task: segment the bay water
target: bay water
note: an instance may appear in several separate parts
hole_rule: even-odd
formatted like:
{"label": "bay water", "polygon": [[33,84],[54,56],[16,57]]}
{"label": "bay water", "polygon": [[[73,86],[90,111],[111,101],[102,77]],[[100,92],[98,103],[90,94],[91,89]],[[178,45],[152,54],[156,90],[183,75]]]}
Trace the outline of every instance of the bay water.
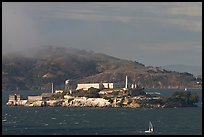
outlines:
{"label": "bay water", "polygon": [[[36,107],[6,106],[6,102],[8,101],[8,95],[17,92],[11,91],[2,90],[2,134],[5,135],[138,135],[143,134],[145,135],[144,131],[148,130],[149,122],[150,120],[154,127],[155,132],[152,134],[165,135],[202,135],[202,89],[188,89],[192,92],[196,92],[200,97],[200,101],[198,103],[198,107],[169,108],[79,108],[57,107]],[[169,96],[177,89],[146,89],[145,92],[159,92],[161,96]],[[21,96],[26,99],[28,95],[40,95],[43,91],[19,91]]]}

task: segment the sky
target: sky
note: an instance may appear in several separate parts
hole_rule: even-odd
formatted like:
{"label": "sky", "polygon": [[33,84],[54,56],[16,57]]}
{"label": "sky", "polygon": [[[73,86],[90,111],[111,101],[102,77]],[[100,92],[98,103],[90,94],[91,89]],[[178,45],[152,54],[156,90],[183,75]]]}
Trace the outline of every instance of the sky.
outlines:
{"label": "sky", "polygon": [[48,45],[63,47],[71,47],[80,49],[84,49],[88,51],[93,51],[97,53],[102,53],[123,59],[137,61],[147,66],[160,66],[174,64],[180,64],[198,66],[202,65],[202,2],[143,2],[2,2],[2,52],[5,53],[16,51],[22,51],[27,48]]}

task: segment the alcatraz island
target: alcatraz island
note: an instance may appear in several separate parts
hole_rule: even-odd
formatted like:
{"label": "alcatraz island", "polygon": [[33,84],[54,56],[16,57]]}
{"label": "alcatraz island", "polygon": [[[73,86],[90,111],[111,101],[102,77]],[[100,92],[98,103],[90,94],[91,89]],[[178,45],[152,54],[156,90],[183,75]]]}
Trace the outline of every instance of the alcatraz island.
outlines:
{"label": "alcatraz island", "polygon": [[199,102],[199,98],[197,94],[186,91],[179,91],[175,92],[172,96],[168,97],[155,96],[155,94],[159,94],[159,92],[155,92],[151,94],[148,94],[143,87],[140,87],[139,83],[135,83],[129,84],[128,81],[128,77],[126,76],[125,86],[121,87],[115,83],[93,83],[77,84],[77,86],[74,90],[71,80],[65,80],[65,89],[61,90],[56,90],[54,91],[52,82],[52,92],[44,93],[40,95],[36,96],[30,96],[26,99],[21,99],[20,94],[9,95],[9,98],[7,104],[9,106],[19,106],[42,107],[55,107],[59,106],[66,107],[111,107],[115,108],[119,107],[132,108],[156,108],[163,107],[161,108],[178,107],[196,107],[195,103]]}

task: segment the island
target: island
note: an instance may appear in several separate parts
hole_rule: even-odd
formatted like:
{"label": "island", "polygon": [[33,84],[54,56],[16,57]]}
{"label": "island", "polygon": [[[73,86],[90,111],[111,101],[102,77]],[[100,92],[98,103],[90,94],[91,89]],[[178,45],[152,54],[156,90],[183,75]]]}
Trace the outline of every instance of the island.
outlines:
{"label": "island", "polygon": [[[111,107],[115,108],[119,107],[132,108],[157,108],[162,107],[160,108],[179,107],[197,107],[196,103],[199,101],[199,97],[196,93],[192,93],[189,91],[177,91],[171,95],[173,96],[167,97],[156,96],[153,94],[147,94],[143,88],[136,84],[132,84],[132,86],[128,86],[127,77],[126,78],[126,83],[124,88],[119,88],[112,83],[95,83],[81,84],[77,84],[77,88],[75,90],[71,89],[71,86],[67,86],[67,88],[62,90],[57,90],[53,91],[53,84],[52,87],[52,92],[47,93],[43,93],[37,96],[30,96],[26,99],[21,99],[19,94],[9,95],[9,99],[7,103],[8,106],[22,106],[43,107],[47,107],[45,106],[54,107],[60,106],[65,107]],[[67,81],[67,85],[69,85],[69,81]]]}

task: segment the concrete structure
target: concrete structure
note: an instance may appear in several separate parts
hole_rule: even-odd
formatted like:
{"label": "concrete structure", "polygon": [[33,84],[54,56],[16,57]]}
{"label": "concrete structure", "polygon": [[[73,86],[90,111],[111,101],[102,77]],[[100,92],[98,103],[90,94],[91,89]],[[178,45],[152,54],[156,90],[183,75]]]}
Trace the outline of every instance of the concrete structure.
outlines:
{"label": "concrete structure", "polygon": [[104,88],[111,89],[115,88],[117,86],[113,83],[102,83],[104,87]]}
{"label": "concrete structure", "polygon": [[25,105],[27,102],[27,100],[20,100],[15,103],[20,106],[25,106]]}
{"label": "concrete structure", "polygon": [[132,90],[134,88],[134,84],[132,84],[131,86]]}
{"label": "concrete structure", "polygon": [[111,104],[108,100],[101,98],[93,98],[79,97],[75,97],[74,99],[70,101],[66,101],[62,102],[62,106],[67,107],[65,106],[74,107],[107,107],[111,106]]}
{"label": "concrete structure", "polygon": [[70,89],[70,87],[71,81],[69,80],[65,80],[65,89]]}
{"label": "concrete structure", "polygon": [[65,85],[69,84],[70,82],[70,80],[65,80]]}
{"label": "concrete structure", "polygon": [[9,95],[9,101],[19,101],[20,99],[20,95],[19,94],[15,94],[13,95]]}
{"label": "concrete structure", "polygon": [[43,99],[42,96],[28,96],[28,102],[41,101]]}
{"label": "concrete structure", "polygon": [[114,91],[112,90],[103,90],[99,92],[99,94],[106,95],[106,94],[110,94]]}
{"label": "concrete structure", "polygon": [[74,97],[69,95],[64,95],[64,97],[63,98],[68,100],[69,99],[74,99]]}
{"label": "concrete structure", "polygon": [[49,98],[54,94],[52,93],[43,93],[40,95],[44,98]]}
{"label": "concrete structure", "polygon": [[136,85],[138,84],[132,84],[131,87],[132,89],[137,88],[138,88],[140,87]]}
{"label": "concrete structure", "polygon": [[39,107],[45,106],[45,103],[46,105],[45,101],[36,101],[34,102],[28,106]]}
{"label": "concrete structure", "polygon": [[55,90],[55,93],[62,93],[64,91],[62,90]]}
{"label": "concrete structure", "polygon": [[28,96],[28,102],[41,101],[45,101],[49,99],[53,94],[54,93],[43,93],[39,96]]}
{"label": "concrete structure", "polygon": [[58,106],[60,106],[62,102],[61,100],[48,100],[50,101],[46,101],[46,105],[49,106],[53,107]]}
{"label": "concrete structure", "polygon": [[83,90],[87,90],[92,87],[95,88],[99,89],[103,89],[104,87],[102,83],[88,83],[86,84],[77,84],[77,86],[76,90],[82,89]]}
{"label": "concrete structure", "polygon": [[20,95],[19,94],[15,94],[13,95],[9,95],[9,99],[7,103],[7,105],[18,105],[18,103],[20,100]]}
{"label": "concrete structure", "polygon": [[76,90],[83,89],[83,90],[87,90],[92,87],[95,88],[100,89],[101,90],[105,88],[110,89],[117,88],[118,86],[114,83],[88,83],[84,84],[77,84],[77,86]]}

